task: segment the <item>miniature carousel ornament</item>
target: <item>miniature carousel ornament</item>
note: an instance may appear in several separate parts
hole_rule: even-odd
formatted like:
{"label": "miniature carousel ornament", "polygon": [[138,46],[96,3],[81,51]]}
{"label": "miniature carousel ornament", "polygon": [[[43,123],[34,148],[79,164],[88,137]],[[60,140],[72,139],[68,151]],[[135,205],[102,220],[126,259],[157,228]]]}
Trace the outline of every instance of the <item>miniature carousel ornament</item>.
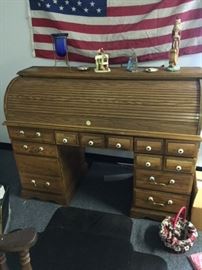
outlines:
{"label": "miniature carousel ornament", "polygon": [[180,43],[181,35],[181,19],[176,19],[176,21],[172,31],[172,46],[169,52],[169,65],[166,70],[171,71],[176,71],[180,70],[180,66],[177,64],[178,60],[179,52]]}
{"label": "miniature carousel ornament", "polygon": [[109,55],[104,52],[103,48],[101,48],[100,50],[99,48],[97,55],[95,56],[95,60],[96,68],[93,70],[96,72],[104,73],[105,72],[109,72],[111,71],[109,67]]}

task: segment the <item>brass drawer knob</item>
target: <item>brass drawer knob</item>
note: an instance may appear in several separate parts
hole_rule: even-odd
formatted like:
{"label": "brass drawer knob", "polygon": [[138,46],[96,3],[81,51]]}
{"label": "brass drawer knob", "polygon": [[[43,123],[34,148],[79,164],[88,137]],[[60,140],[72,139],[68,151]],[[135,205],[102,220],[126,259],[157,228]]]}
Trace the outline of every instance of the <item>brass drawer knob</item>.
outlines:
{"label": "brass drawer knob", "polygon": [[68,143],[68,139],[67,138],[63,138],[63,142],[64,144]]}
{"label": "brass drawer knob", "polygon": [[146,146],[146,151],[148,151],[148,152],[152,150],[152,147],[150,146]]}
{"label": "brass drawer knob", "polygon": [[35,133],[37,137],[41,137],[41,133],[39,132],[37,132]]}
{"label": "brass drawer knob", "polygon": [[176,171],[178,171],[178,172],[182,170],[182,167],[179,165],[176,166]]}
{"label": "brass drawer knob", "polygon": [[180,155],[184,153],[184,151],[181,147],[179,150],[178,148],[178,152],[177,150],[178,154],[180,154]]}
{"label": "brass drawer knob", "polygon": [[48,188],[50,186],[50,182],[49,181],[45,181],[47,182],[45,183]]}
{"label": "brass drawer knob", "polygon": [[146,162],[145,165],[147,167],[151,167],[151,162]]}
{"label": "brass drawer knob", "polygon": [[94,143],[91,139],[89,142],[88,140],[88,145],[91,146],[95,145],[94,144]]}
{"label": "brass drawer knob", "polygon": [[23,145],[23,149],[26,150],[28,149],[28,145]]}
{"label": "brass drawer knob", "polygon": [[25,134],[24,130],[20,130],[19,132],[22,136],[23,135]]}
{"label": "brass drawer knob", "polygon": [[116,148],[119,149],[122,147],[121,143],[116,143]]}
{"label": "brass drawer knob", "polygon": [[171,185],[175,184],[175,180],[173,179],[172,178],[169,182],[169,184],[173,184]]}
{"label": "brass drawer knob", "polygon": [[40,145],[39,150],[40,152],[44,151],[44,148],[41,146]]}
{"label": "brass drawer knob", "polygon": [[31,182],[36,188],[36,180],[32,179]]}

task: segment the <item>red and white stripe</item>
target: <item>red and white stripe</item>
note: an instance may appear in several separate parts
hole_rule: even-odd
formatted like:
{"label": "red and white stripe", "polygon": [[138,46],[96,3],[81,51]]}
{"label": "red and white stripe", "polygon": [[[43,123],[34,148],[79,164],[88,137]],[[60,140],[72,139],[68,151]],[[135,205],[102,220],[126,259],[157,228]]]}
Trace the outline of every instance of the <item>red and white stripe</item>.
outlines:
{"label": "red and white stripe", "polygon": [[110,56],[110,63],[125,63],[134,48],[140,62],[141,61],[167,59],[169,50],[171,45],[171,32],[176,18],[180,18],[182,22],[182,34],[180,48],[180,55],[198,53],[202,52],[202,0],[163,0],[165,1],[153,0],[134,1],[108,0],[107,17],[91,17],[67,15],[40,11],[30,11],[33,39],[33,46],[36,57],[53,58],[53,50],[51,34],[59,32],[69,32],[68,40],[69,58],[72,61],[87,62],[91,63],[94,62],[94,57],[99,48],[103,48]]}

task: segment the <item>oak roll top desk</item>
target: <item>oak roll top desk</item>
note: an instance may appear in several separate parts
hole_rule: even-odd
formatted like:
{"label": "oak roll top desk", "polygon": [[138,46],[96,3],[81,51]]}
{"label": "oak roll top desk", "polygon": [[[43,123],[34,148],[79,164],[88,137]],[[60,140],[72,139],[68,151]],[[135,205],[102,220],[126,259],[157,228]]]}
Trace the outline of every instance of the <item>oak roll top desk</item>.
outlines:
{"label": "oak roll top desk", "polygon": [[82,71],[60,67],[32,67],[19,72],[17,77],[10,82],[5,95],[4,106],[7,126],[13,149],[22,185],[22,196],[26,198],[34,197],[44,200],[50,200],[66,205],[73,195],[76,187],[77,180],[86,170],[84,154],[86,146],[100,148],[132,151],[134,155],[133,197],[130,213],[132,217],[149,217],[160,219],[166,215],[176,213],[182,205],[190,208],[190,199],[194,182],[196,161],[200,142],[202,100],[201,96],[202,74],[202,68],[183,68],[177,72],[169,72],[161,70],[155,73],[147,73],[142,70],[133,73],[120,68],[115,68],[109,73],[95,73],[93,69]]}

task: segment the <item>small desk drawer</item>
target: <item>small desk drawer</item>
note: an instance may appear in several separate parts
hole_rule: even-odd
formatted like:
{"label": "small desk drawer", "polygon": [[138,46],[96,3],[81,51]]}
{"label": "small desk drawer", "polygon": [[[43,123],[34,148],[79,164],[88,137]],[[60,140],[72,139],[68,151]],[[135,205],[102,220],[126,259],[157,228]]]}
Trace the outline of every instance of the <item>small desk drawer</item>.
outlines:
{"label": "small desk drawer", "polygon": [[136,157],[136,167],[139,168],[150,169],[161,170],[162,168],[162,156],[145,155],[137,154]]}
{"label": "small desk drawer", "polygon": [[182,206],[188,206],[190,198],[191,197],[184,195],[178,195],[170,193],[163,192],[157,191],[144,190],[140,189],[135,189],[134,191],[135,205],[137,207],[155,210],[165,211],[170,212],[177,213]]}
{"label": "small desk drawer", "polygon": [[104,135],[96,134],[81,133],[80,136],[80,142],[81,146],[86,147],[93,147],[104,148],[105,146],[105,139]]}
{"label": "small desk drawer", "polygon": [[9,134],[12,140],[13,139],[20,139],[24,141],[29,141],[45,143],[50,143],[54,144],[55,143],[54,134],[52,130],[41,129],[33,128],[15,127],[8,127]]}
{"label": "small desk drawer", "polygon": [[66,145],[70,145],[75,146],[79,145],[78,135],[77,133],[67,132],[58,132],[58,130],[55,134],[56,138],[56,142],[57,144]]}
{"label": "small desk drawer", "polygon": [[126,137],[122,136],[120,137],[114,137],[111,136],[107,137],[107,147],[110,148],[124,150],[132,151],[133,149],[133,137]]}
{"label": "small desk drawer", "polygon": [[187,158],[182,158],[166,157],[165,160],[164,169],[170,171],[174,171],[180,173],[182,172],[187,173],[193,173],[195,169],[195,159]]}
{"label": "small desk drawer", "polygon": [[59,177],[52,177],[37,175],[27,174],[23,174],[21,175],[21,179],[22,187],[25,189],[29,189],[29,190],[46,192],[57,193],[63,193],[64,191],[64,185],[62,181]]}
{"label": "small desk drawer", "polygon": [[156,190],[167,192],[172,192],[182,194],[190,194],[192,189],[193,183],[193,175],[191,174],[180,174],[173,172],[168,172],[149,170],[141,170],[137,169],[135,173],[135,186],[139,188],[147,189]]}
{"label": "small desk drawer", "polygon": [[163,140],[157,139],[138,138],[137,138],[135,138],[134,146],[135,152],[144,153],[161,154],[163,151]]}
{"label": "small desk drawer", "polygon": [[179,156],[186,157],[195,157],[197,154],[198,148],[198,144],[196,143],[187,142],[177,141],[167,140],[166,143],[166,154],[169,155]]}
{"label": "small desk drawer", "polygon": [[39,143],[25,142],[17,141],[13,141],[12,145],[15,152],[15,153],[28,154],[34,155],[43,156],[57,157],[57,149],[55,145],[51,145]]}

